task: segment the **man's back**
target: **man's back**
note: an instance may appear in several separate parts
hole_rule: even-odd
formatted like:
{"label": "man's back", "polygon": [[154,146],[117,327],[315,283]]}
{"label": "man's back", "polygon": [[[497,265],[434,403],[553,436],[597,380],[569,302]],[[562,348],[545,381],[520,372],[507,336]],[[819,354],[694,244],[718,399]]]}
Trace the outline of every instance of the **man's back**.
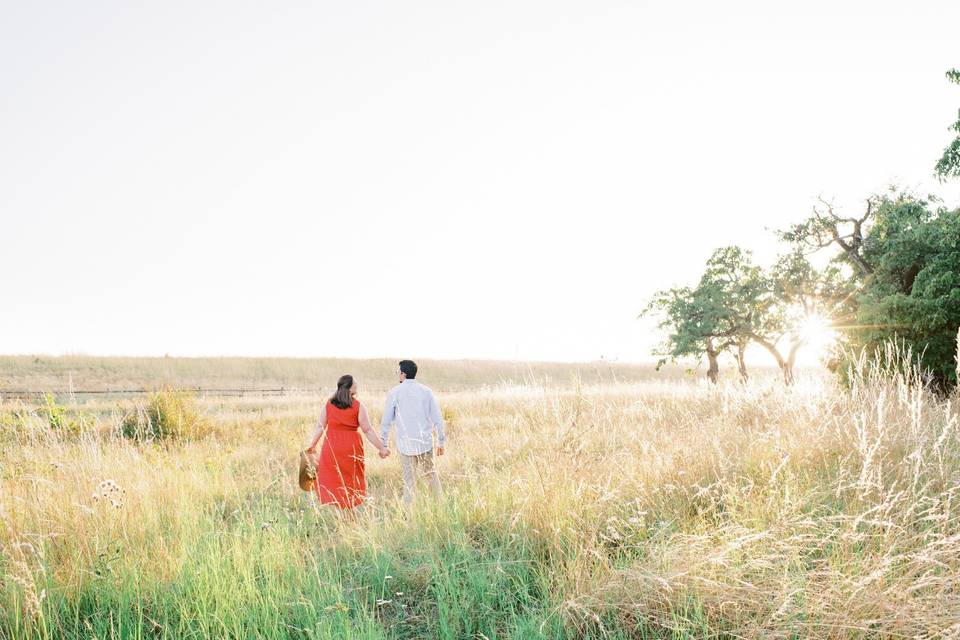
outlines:
{"label": "man's back", "polygon": [[433,428],[436,427],[438,435],[438,446],[443,448],[445,439],[444,424],[437,400],[429,388],[412,379],[407,379],[391,390],[388,394],[381,423],[381,436],[385,443],[389,432],[389,428],[392,423],[396,423],[398,451],[405,455],[418,455],[433,449]]}

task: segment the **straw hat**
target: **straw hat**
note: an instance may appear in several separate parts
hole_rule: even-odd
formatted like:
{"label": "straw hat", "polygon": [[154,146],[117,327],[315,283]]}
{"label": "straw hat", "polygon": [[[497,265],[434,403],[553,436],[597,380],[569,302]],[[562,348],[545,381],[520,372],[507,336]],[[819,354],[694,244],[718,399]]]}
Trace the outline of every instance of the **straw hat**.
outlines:
{"label": "straw hat", "polygon": [[316,469],[313,461],[306,451],[300,450],[299,475],[299,486],[304,491],[312,491],[316,475]]}

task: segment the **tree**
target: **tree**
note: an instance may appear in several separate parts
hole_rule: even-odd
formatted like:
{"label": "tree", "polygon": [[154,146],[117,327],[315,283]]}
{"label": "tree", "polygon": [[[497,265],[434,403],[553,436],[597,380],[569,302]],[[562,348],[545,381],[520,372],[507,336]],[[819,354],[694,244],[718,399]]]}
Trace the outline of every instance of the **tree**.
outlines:
{"label": "tree", "polygon": [[808,341],[803,329],[804,321],[815,315],[823,315],[839,305],[844,296],[843,278],[836,266],[821,272],[813,267],[799,247],[784,256],[766,273],[753,263],[751,253],[736,247],[717,249],[708,261],[699,287],[720,291],[719,304],[724,310],[722,330],[734,347],[742,378],[747,379],[744,352],[750,342],[756,343],[772,355],[787,385],[793,384],[797,354]]}
{"label": "tree", "polygon": [[706,357],[708,362],[707,377],[712,382],[716,382],[719,374],[719,355],[726,351],[734,351],[741,377],[746,380],[747,373],[744,357],[754,305],[765,290],[761,271],[753,264],[749,253],[737,247],[727,247],[716,250],[708,259],[704,273],[696,287],[675,288],[657,292],[643,314],[655,313],[661,316],[660,328],[666,331],[667,339],[656,353],[662,357],[657,366],[684,357]]}
{"label": "tree", "polygon": [[804,221],[778,233],[780,239],[800,247],[805,247],[815,252],[834,246],[841,251],[835,260],[849,264],[858,276],[864,277],[872,273],[873,267],[868,263],[863,254],[865,232],[871,223],[878,197],[867,198],[864,213],[858,217],[842,217],[836,214],[832,203],[819,198],[819,204],[813,208],[813,214]]}
{"label": "tree", "polygon": [[923,199],[909,193],[891,190],[891,194],[870,197],[863,215],[856,218],[844,218],[835,214],[831,206],[823,202],[807,220],[780,233],[781,238],[812,249],[835,248],[834,264],[849,264],[853,270],[843,287],[849,290],[838,297],[845,302],[839,315],[833,312],[851,347],[872,353],[884,340],[899,339],[920,357],[921,365],[929,371],[934,386],[944,389],[956,383],[953,355],[956,345],[956,329],[960,324],[960,212],[931,208],[934,198]]}
{"label": "tree", "polygon": [[[783,375],[786,384],[793,384],[797,354],[809,341],[810,336],[805,329],[815,318],[832,319],[850,315],[853,290],[839,268],[833,265],[819,271],[810,263],[801,246],[797,245],[790,251],[780,257],[770,270],[767,279],[773,301],[767,305],[765,314],[751,336],[752,340],[767,350],[774,358]],[[778,345],[786,341],[786,352],[782,353]]]}
{"label": "tree", "polygon": [[711,383],[716,383],[719,375],[718,355],[727,345],[722,336],[718,335],[719,317],[723,310],[718,308],[707,291],[682,287],[657,292],[641,315],[656,313],[662,317],[658,327],[667,332],[667,340],[654,352],[661,357],[657,364],[657,370],[667,362],[686,357],[700,358],[705,355],[708,360],[707,376]]}
{"label": "tree", "polygon": [[745,358],[745,351],[751,340],[756,323],[766,316],[769,310],[769,288],[761,269],[752,262],[752,253],[735,246],[716,249],[708,260],[699,284],[700,289],[713,292],[714,303],[724,311],[719,320],[721,333],[726,339],[725,347],[734,354],[740,376],[744,382],[748,380]]}
{"label": "tree", "polygon": [[[948,128],[958,134],[950,144],[945,148],[941,157],[935,165],[935,175],[941,180],[953,177],[960,177],[960,111],[958,111],[958,120]],[[960,85],[960,70],[952,69],[946,72],[947,81]]]}
{"label": "tree", "polygon": [[719,371],[718,356],[727,350],[735,357],[742,380],[748,380],[744,351],[751,342],[758,344],[773,356],[786,384],[793,384],[797,355],[809,339],[803,330],[804,322],[814,316],[833,317],[842,310],[849,315],[853,291],[840,268],[834,265],[817,271],[798,244],[766,273],[754,263],[750,252],[734,246],[715,250],[706,263],[704,272],[696,286],[665,290],[657,293],[644,313],[658,312],[662,318],[659,328],[667,330],[667,340],[657,353],[664,357],[658,364],[684,357],[706,357],[708,362],[707,377],[715,382]]}
{"label": "tree", "polygon": [[854,333],[854,344],[871,350],[890,337],[902,340],[920,357],[920,364],[930,373],[932,384],[942,391],[957,384],[954,362],[957,329],[960,325],[960,210],[932,209],[929,202],[909,195],[883,201],[876,214],[876,220],[866,239],[864,255],[875,267],[871,277],[863,283]]}

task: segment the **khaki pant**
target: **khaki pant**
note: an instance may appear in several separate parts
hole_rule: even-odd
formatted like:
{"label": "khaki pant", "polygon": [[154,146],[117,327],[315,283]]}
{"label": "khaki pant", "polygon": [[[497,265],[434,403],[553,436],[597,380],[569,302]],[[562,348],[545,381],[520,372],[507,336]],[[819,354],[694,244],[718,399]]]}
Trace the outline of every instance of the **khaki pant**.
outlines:
{"label": "khaki pant", "polygon": [[435,497],[439,497],[441,493],[441,486],[434,462],[434,451],[430,450],[422,454],[410,456],[399,453],[401,462],[402,474],[404,484],[403,495],[404,505],[409,508],[414,498],[416,478],[420,474],[427,483]]}

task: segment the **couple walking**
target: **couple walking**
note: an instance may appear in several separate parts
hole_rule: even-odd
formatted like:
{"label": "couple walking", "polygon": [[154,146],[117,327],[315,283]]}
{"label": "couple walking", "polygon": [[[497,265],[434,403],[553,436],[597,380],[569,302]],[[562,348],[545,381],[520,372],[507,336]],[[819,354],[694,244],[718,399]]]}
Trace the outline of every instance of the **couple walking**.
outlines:
{"label": "couple walking", "polygon": [[[321,504],[335,504],[342,509],[350,509],[362,503],[366,495],[364,448],[359,431],[378,449],[381,458],[389,457],[388,439],[391,426],[396,425],[396,445],[400,456],[403,480],[403,501],[407,508],[412,504],[417,476],[422,474],[435,496],[440,494],[440,485],[434,462],[434,451],[438,457],[444,453],[445,435],[443,419],[436,398],[430,389],[416,381],[417,364],[410,360],[402,360],[398,369],[400,384],[391,389],[386,399],[379,437],[371,426],[366,409],[356,398],[358,388],[352,376],[344,375],[338,381],[337,390],[322,410],[314,433],[305,451],[313,460],[319,440],[326,434],[317,459],[314,488]],[[437,446],[434,450],[433,432],[437,431]]]}

